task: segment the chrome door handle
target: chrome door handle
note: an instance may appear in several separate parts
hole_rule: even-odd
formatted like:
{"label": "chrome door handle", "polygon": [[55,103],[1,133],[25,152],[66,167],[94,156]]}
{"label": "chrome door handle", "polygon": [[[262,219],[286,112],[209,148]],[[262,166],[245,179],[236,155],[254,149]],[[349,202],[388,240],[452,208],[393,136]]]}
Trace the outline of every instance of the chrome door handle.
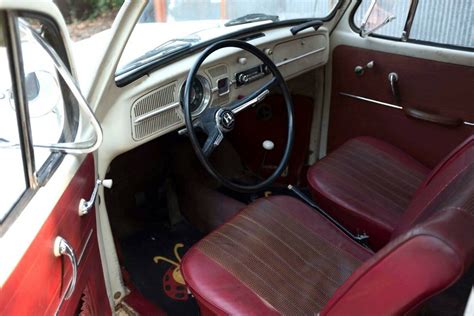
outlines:
{"label": "chrome door handle", "polygon": [[399,78],[398,74],[394,72],[390,72],[388,76],[389,83],[390,81],[391,90],[397,104],[398,105],[399,105],[400,97],[398,86],[398,82]]}
{"label": "chrome door handle", "polygon": [[73,249],[71,245],[61,236],[57,236],[54,243],[54,254],[56,257],[60,257],[65,254],[69,259],[71,263],[72,267],[72,277],[67,289],[64,295],[64,299],[66,300],[70,298],[75,288],[77,279],[78,270],[78,266],[75,254]]}
{"label": "chrome door handle", "polygon": [[110,179],[105,179],[103,180],[97,179],[92,193],[90,198],[87,202],[85,199],[81,199],[79,205],[78,212],[80,217],[81,216],[86,215],[93,206],[94,205],[98,190],[99,186],[102,185],[107,188],[111,188],[114,182]]}

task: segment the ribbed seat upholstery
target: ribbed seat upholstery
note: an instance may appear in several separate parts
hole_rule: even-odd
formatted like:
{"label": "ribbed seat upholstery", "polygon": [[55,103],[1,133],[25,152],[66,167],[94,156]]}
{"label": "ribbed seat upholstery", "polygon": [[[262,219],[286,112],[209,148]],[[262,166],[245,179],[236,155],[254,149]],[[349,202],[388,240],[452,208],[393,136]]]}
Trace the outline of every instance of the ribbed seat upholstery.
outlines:
{"label": "ribbed seat upholstery", "polygon": [[[306,315],[322,309],[339,286],[365,261],[372,256],[372,252],[360,246],[332,227],[326,219],[298,200],[282,196],[275,196],[257,201],[246,208],[230,221],[201,241],[188,252],[183,260],[183,270],[184,276],[193,293],[204,296],[199,301],[206,310],[225,310],[228,314],[239,315],[276,313]],[[206,302],[213,302],[213,297],[220,297],[216,306]],[[205,284],[198,280],[206,280]]]}
{"label": "ribbed seat upholstery", "polygon": [[414,312],[425,301],[453,284],[473,266],[474,254],[474,135],[450,157],[437,167],[420,187],[404,212],[388,244],[374,254],[368,250],[355,243],[319,214],[301,202],[291,197],[281,196],[260,199],[249,205],[225,224],[207,236],[189,250],[183,259],[181,268],[187,285],[198,301],[202,315],[352,315],[402,315]]}
{"label": "ribbed seat upholstery", "polygon": [[358,137],[347,142],[314,165],[308,170],[307,177],[314,198],[323,208],[344,225],[355,233],[367,233],[370,237],[369,242],[375,250],[387,243],[394,228],[399,222],[402,215],[420,185],[427,176],[430,170],[404,152],[395,147],[371,137]]}

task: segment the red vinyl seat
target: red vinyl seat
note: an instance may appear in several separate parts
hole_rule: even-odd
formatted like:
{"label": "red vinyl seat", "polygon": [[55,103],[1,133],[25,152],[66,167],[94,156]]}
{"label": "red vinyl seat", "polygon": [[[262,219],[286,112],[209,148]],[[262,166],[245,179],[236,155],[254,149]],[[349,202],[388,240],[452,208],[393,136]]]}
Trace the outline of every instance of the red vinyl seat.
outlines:
{"label": "red vinyl seat", "polygon": [[416,192],[395,228],[388,244],[375,253],[355,243],[333,225],[305,204],[291,197],[277,196],[258,200],[246,207],[228,222],[207,236],[189,250],[183,259],[181,268],[187,285],[198,301],[203,315],[210,314],[268,315],[275,314],[308,315],[389,315],[413,312],[426,300],[456,282],[473,264],[474,255],[474,136],[452,156],[435,169]]}
{"label": "red vinyl seat", "polygon": [[369,243],[373,249],[378,249],[387,243],[393,231],[416,191],[428,174],[430,170],[401,150],[384,142],[371,137],[358,137],[347,142],[309,168],[307,178],[313,196],[319,205],[350,230],[355,233],[367,233],[369,237]]}

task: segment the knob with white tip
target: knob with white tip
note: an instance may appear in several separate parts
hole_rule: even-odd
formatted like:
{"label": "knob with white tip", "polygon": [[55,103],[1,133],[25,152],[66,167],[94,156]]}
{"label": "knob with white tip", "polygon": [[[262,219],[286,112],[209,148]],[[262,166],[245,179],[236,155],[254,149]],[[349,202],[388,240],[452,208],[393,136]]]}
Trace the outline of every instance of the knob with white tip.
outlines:
{"label": "knob with white tip", "polygon": [[110,189],[111,188],[113,184],[113,180],[111,179],[103,179],[102,181],[101,179],[101,184],[106,188]]}
{"label": "knob with white tip", "polygon": [[274,149],[274,144],[273,142],[269,140],[265,140],[262,144],[262,146],[265,150],[270,151]]}

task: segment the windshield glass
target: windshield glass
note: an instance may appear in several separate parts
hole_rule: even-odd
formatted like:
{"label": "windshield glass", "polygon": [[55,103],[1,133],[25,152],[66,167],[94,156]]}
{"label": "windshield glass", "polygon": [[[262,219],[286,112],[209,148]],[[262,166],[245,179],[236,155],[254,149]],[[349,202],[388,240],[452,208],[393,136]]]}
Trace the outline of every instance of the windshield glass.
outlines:
{"label": "windshield glass", "polygon": [[150,0],[134,30],[119,63],[116,74],[121,75],[148,63],[159,59],[171,54],[187,49],[192,46],[222,36],[261,24],[272,23],[289,20],[318,18],[327,17],[340,0],[301,0],[297,1],[291,0]]}

